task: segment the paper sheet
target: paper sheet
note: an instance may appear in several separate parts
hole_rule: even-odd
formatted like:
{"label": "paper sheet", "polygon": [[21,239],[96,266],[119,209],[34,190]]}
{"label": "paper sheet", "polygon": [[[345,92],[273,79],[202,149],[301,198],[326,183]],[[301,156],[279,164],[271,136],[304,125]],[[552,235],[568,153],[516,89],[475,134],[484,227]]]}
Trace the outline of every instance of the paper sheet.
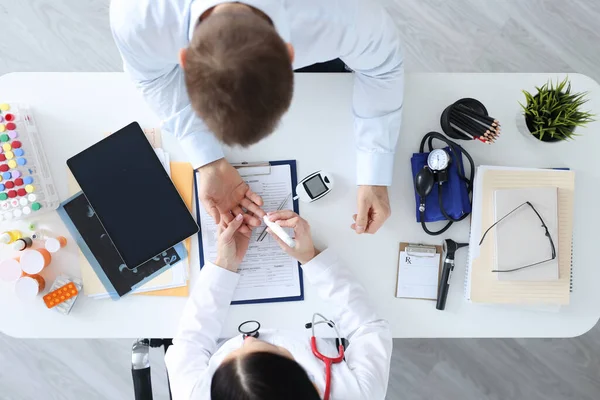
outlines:
{"label": "paper sheet", "polygon": [[[256,240],[264,229],[264,225],[253,230],[249,248],[245,258],[240,267],[239,272],[241,276],[232,301],[243,301],[278,298],[296,297],[301,295],[299,269],[297,261],[292,258],[282,251],[275,240],[268,234],[261,243]],[[286,197],[290,198],[282,209],[293,209],[293,201],[289,195],[292,191],[290,165],[271,166],[271,173],[244,177],[252,190],[263,198],[265,211],[275,211]],[[217,227],[212,218],[200,204],[200,223],[201,227],[203,252],[205,261],[214,261],[217,253],[216,231]]]}
{"label": "paper sheet", "polygon": [[[496,230],[495,269],[499,271],[516,268],[550,259],[552,255],[552,248],[538,217],[530,206],[523,206],[497,225]],[[494,221],[497,221],[528,200],[542,217],[556,246],[558,242],[558,208],[557,204],[558,190],[555,186],[536,188],[507,189],[495,191],[495,212]],[[559,272],[558,257],[556,259],[517,271],[496,273],[497,279],[507,281],[547,281],[559,279]]]}
{"label": "paper sheet", "polygon": [[437,299],[437,295],[439,276],[439,272],[440,254],[438,253],[431,257],[422,257],[410,255],[405,251],[401,251],[399,257],[397,290],[396,297],[422,299],[429,299],[433,300]]}

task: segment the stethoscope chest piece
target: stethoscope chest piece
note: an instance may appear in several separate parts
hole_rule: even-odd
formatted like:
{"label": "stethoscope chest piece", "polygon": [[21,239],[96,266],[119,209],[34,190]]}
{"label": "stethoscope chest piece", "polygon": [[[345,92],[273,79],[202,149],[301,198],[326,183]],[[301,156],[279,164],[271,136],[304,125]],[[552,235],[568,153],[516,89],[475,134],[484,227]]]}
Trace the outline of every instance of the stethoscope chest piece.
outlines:
{"label": "stethoscope chest piece", "polygon": [[261,326],[259,322],[255,320],[249,320],[242,323],[238,326],[238,332],[242,334],[243,338],[245,339],[248,337],[258,338],[259,336],[259,331]]}

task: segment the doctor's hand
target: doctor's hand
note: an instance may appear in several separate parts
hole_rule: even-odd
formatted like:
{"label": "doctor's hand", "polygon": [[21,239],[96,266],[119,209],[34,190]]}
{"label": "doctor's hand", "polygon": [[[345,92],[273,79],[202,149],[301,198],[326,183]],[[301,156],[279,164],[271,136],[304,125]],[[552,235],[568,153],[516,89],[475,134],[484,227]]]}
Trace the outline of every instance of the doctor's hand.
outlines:
{"label": "doctor's hand", "polygon": [[367,233],[372,234],[378,231],[391,214],[387,186],[359,186],[357,198],[358,204],[358,214],[354,214],[353,217],[355,223],[350,226],[358,234]]}
{"label": "doctor's hand", "polygon": [[[241,229],[242,232],[247,233],[251,232],[251,227],[261,226],[261,219],[265,215],[264,211],[260,208],[263,204],[261,197],[252,191],[242,179],[237,170],[223,158],[198,168],[199,176],[199,197],[205,209],[213,218],[217,224],[224,222],[228,224],[234,220],[234,216],[242,214],[244,219],[244,224]],[[250,212],[243,212],[242,207]]]}
{"label": "doctor's hand", "polygon": [[238,268],[242,261],[248,249],[251,231],[243,232],[242,230],[244,218],[242,214],[238,214],[236,218],[231,223],[226,224],[222,221],[219,225],[217,233],[218,237],[217,252],[217,258],[214,265],[224,268],[233,272],[237,272]]}
{"label": "doctor's hand", "polygon": [[301,264],[305,264],[311,260],[319,253],[314,246],[308,222],[300,217],[295,212],[288,210],[267,213],[269,219],[282,227],[290,228],[294,228],[294,238],[297,245],[293,248],[290,247],[277,236],[268,229],[267,230],[278,243],[281,248],[289,255],[298,260]]}

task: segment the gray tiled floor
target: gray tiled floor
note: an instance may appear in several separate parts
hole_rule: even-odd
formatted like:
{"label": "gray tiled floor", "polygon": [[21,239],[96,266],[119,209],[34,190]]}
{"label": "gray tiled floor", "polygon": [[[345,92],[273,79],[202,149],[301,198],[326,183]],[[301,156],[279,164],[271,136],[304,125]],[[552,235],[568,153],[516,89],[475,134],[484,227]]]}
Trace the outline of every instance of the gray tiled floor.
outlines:
{"label": "gray tiled floor", "polygon": [[[556,72],[582,72],[600,81],[600,2],[596,0],[424,0],[385,0],[404,37],[407,71]],[[575,339],[540,340],[498,339],[423,340],[417,339],[396,340],[388,399],[425,400],[449,399],[478,400],[514,399],[519,400],[600,400],[600,326],[583,336]],[[0,74],[16,71],[116,71],[122,68],[108,28],[108,0],[0,0]],[[0,335],[0,399],[22,400],[29,399],[132,399],[129,363],[130,339],[61,341],[57,340],[19,340]],[[164,399],[167,395],[166,381],[160,352],[153,354],[155,398]]]}

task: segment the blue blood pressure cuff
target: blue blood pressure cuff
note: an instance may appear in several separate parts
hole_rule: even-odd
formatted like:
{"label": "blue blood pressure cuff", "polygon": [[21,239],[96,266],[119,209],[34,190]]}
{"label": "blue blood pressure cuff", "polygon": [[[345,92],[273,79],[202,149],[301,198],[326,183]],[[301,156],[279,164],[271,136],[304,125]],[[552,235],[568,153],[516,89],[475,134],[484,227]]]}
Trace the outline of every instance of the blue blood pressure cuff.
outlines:
{"label": "blue blood pressure cuff", "polygon": [[[446,221],[447,219],[440,209],[440,198],[438,194],[440,187],[442,192],[441,201],[447,215],[457,220],[471,212],[471,205],[469,197],[468,184],[459,176],[459,170],[464,172],[463,158],[460,146],[456,146],[454,150],[449,147],[444,148],[451,156],[451,160],[448,166],[448,180],[440,186],[436,183],[430,193],[425,199],[424,222]],[[411,159],[413,190],[415,187],[414,183],[418,173],[427,165],[427,160],[429,152],[425,153],[414,153]],[[420,199],[415,189],[416,218],[417,222],[422,222],[419,209]],[[453,154],[455,150],[458,154]]]}

